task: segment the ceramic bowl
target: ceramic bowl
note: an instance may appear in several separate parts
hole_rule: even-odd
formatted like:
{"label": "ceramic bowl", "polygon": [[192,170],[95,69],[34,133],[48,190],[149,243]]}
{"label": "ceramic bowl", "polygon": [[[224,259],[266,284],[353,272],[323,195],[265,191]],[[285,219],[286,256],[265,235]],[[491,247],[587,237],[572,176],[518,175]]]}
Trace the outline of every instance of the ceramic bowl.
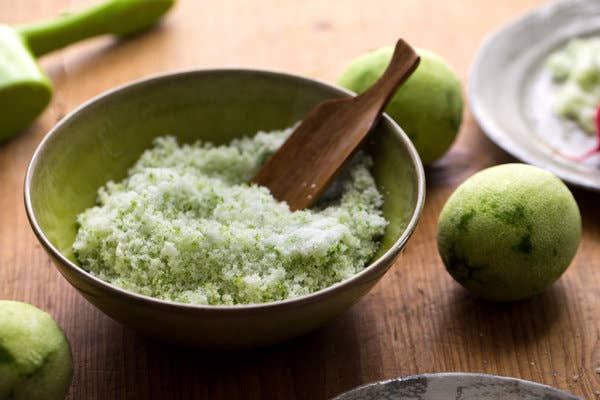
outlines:
{"label": "ceramic bowl", "polygon": [[381,399],[400,400],[446,400],[450,399],[471,400],[582,400],[575,396],[552,387],[520,379],[484,374],[462,373],[437,373],[397,378],[365,385],[340,395],[332,400],[377,400]]}
{"label": "ceramic bowl", "polygon": [[167,134],[176,136],[180,142],[207,141],[223,144],[236,137],[290,126],[303,117],[311,108],[324,99],[351,95],[347,91],[318,81],[282,73],[254,70],[222,69],[218,70],[198,70],[169,74],[132,83],[103,94],[78,108],[60,122],[42,141],[31,160],[25,181],[25,204],[32,228],[64,277],[89,301],[107,315],[142,334],[187,346],[215,349],[238,349],[268,345],[309,332],[344,311],[369,291],[388,269],[405,245],[415,227],[423,206],[425,190],[423,169],[413,145],[401,129],[387,115],[383,117],[366,144],[366,151],[374,157],[373,175],[384,197],[383,213],[389,222],[380,249],[366,268],[350,279],[309,295],[288,300],[255,305],[223,306],[189,305],[160,300],[127,291],[98,279],[80,267],[71,249],[76,233],[76,215],[95,204],[97,189],[110,180],[120,180],[144,150],[150,147],[155,137]]}

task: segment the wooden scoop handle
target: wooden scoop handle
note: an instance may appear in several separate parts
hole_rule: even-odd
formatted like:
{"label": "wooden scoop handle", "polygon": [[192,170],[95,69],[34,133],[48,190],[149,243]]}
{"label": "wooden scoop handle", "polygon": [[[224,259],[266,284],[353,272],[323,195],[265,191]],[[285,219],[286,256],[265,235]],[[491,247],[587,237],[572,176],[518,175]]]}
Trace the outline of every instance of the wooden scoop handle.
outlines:
{"label": "wooden scoop handle", "polygon": [[397,90],[408,78],[418,66],[419,62],[419,58],[412,48],[401,38],[396,44],[395,49],[389,64],[383,74],[373,86],[361,94],[356,98],[356,102],[361,102],[372,103],[371,106],[380,115]]}

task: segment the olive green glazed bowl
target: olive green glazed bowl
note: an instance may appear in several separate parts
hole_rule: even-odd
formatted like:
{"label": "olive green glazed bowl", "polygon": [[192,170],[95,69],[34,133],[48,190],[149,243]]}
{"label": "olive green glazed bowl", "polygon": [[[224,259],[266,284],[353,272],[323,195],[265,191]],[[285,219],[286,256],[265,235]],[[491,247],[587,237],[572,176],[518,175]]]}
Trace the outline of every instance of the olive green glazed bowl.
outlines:
{"label": "olive green glazed bowl", "polygon": [[350,279],[309,295],[288,300],[262,304],[233,306],[190,305],[160,300],[130,292],[100,280],[80,267],[72,251],[76,230],[76,217],[84,210],[95,205],[97,190],[108,181],[122,179],[144,150],[151,147],[154,137],[168,134],[176,136],[180,142],[207,141],[223,144],[238,136],[288,127],[301,119],[315,105],[325,99],[351,95],[342,89],[314,80],[282,73],[254,70],[220,69],[216,70],[198,70],[169,74],[132,83],[108,92],[84,104],[61,121],[42,141],[31,160],[25,180],[25,205],[32,228],[64,277],[90,302],[109,316],[144,335],[187,346],[209,349],[239,349],[269,345],[309,332],[344,311],[369,291],[390,267],[405,245],[416,225],[424,202],[425,186],[423,169],[415,149],[403,131],[387,116],[383,117],[365,145],[374,160],[372,171],[384,199],[383,213],[389,222],[379,251],[364,270]]}

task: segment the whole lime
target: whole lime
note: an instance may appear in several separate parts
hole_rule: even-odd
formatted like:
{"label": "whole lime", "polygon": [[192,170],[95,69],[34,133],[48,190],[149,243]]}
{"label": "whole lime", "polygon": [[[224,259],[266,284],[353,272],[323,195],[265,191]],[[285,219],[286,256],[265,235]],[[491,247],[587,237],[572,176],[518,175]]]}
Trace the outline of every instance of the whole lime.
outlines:
{"label": "whole lime", "polygon": [[29,304],[13,301],[0,300],[0,399],[23,400],[63,400],[68,392],[72,377],[72,359],[70,347],[61,329],[48,314]]}
{"label": "whole lime", "polygon": [[554,175],[540,168],[522,164],[505,164],[480,171],[461,184],[448,200],[441,213],[438,223],[437,239],[439,252],[447,270],[455,280],[480,297],[488,300],[503,302],[527,298],[542,291],[556,281],[566,269],[574,257],[581,238],[581,218],[577,204],[567,187]]}
{"label": "whole lime", "polygon": [[[405,131],[415,146],[424,165],[436,160],[447,151],[455,139],[462,121],[463,101],[460,80],[448,64],[439,56],[427,50],[419,49],[417,51],[421,59],[420,63],[416,70],[394,95],[385,110]],[[338,80],[338,84],[357,93],[363,93],[380,78],[390,61],[393,53],[393,47],[384,47],[365,54],[353,61],[342,74]]]}

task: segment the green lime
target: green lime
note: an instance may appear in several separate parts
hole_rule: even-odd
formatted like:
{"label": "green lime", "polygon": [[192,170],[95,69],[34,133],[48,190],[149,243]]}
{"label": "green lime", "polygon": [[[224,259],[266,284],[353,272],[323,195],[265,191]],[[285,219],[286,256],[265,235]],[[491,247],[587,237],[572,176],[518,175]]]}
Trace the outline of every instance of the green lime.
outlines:
{"label": "green lime", "polygon": [[[460,80],[448,64],[439,56],[427,50],[418,49],[421,60],[416,70],[395,94],[385,110],[405,131],[415,146],[424,164],[429,164],[439,158],[449,149],[457,134],[462,121],[463,101]],[[342,74],[338,80],[338,84],[357,93],[362,93],[374,84],[383,73],[390,61],[393,53],[393,47],[385,47],[367,53],[353,61]]]}
{"label": "green lime", "polygon": [[0,300],[0,399],[23,400],[63,400],[68,392],[72,377],[72,358],[69,344],[60,328],[48,314],[29,304],[13,301]]}
{"label": "green lime", "polygon": [[500,302],[524,299],[543,291],[559,278],[573,259],[581,238],[581,217],[575,200],[566,186],[554,175],[540,168],[522,164],[505,164],[480,171],[461,184],[447,201],[439,218],[437,238],[439,252],[447,270],[455,280],[481,298]]}

